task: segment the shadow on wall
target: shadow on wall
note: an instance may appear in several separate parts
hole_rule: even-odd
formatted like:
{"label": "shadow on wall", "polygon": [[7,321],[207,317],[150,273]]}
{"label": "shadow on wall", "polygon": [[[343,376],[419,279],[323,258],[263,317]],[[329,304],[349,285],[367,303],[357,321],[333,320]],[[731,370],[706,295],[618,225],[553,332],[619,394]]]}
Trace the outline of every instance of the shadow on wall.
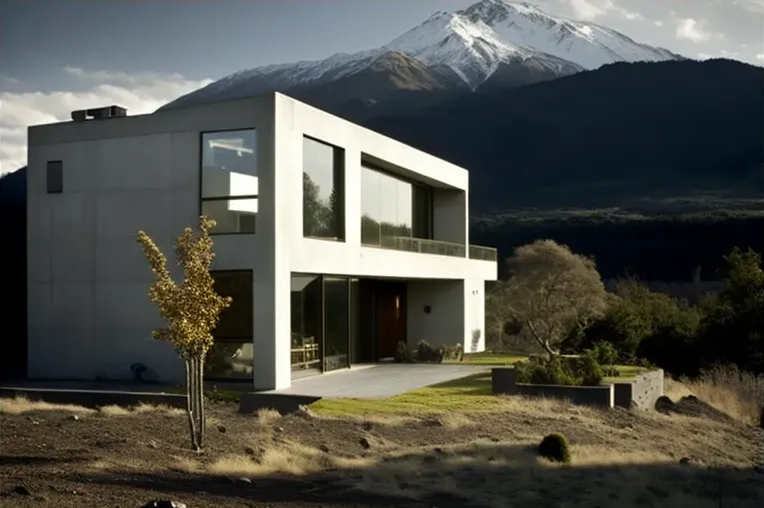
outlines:
{"label": "shadow on wall", "polygon": [[0,177],[0,246],[0,285],[5,296],[0,312],[2,323],[2,351],[0,351],[0,378],[22,378],[26,376],[27,351],[27,274],[26,261],[27,254],[26,231],[26,187],[27,171],[26,167]]}
{"label": "shadow on wall", "polygon": [[[707,468],[691,463],[635,463],[635,457],[623,457],[615,453],[608,457],[586,456],[577,457],[573,449],[573,465],[561,467],[540,461],[533,447],[492,443],[474,443],[462,449],[448,450],[437,448],[399,456],[387,456],[372,449],[364,457],[350,458],[316,450],[290,457],[290,475],[273,469],[265,458],[257,463],[251,457],[220,459],[211,466],[217,476],[190,472],[156,472],[115,470],[97,473],[87,478],[88,484],[149,489],[158,497],[183,499],[203,492],[232,502],[279,503],[310,503],[375,506],[411,506],[414,501],[431,506],[503,508],[509,506],[669,506],[677,508],[711,506],[764,506],[764,491],[760,488],[764,475],[753,469]],[[257,478],[253,481],[231,481],[232,478]],[[82,482],[82,475],[70,479]]]}

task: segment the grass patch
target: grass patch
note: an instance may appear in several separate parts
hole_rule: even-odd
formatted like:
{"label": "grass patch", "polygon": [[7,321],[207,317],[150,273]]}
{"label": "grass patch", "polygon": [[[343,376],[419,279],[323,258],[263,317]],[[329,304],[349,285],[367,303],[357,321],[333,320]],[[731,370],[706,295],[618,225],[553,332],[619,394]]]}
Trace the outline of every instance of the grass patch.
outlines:
{"label": "grass patch", "polygon": [[502,406],[502,398],[491,394],[491,373],[482,373],[422,388],[384,399],[324,399],[311,405],[310,410],[329,415],[360,415],[371,413],[434,414],[447,412],[486,411],[496,410]]}
{"label": "grass patch", "polygon": [[465,354],[462,362],[455,360],[445,360],[443,363],[451,364],[456,363],[460,363],[478,365],[484,365],[488,366],[493,365],[499,366],[504,365],[510,365],[520,361],[527,360],[527,356],[513,354],[491,353],[473,353],[471,354]]}
{"label": "grass patch", "polygon": [[627,382],[629,381],[638,375],[649,371],[650,369],[644,367],[632,365],[615,365],[613,366],[619,374],[618,376],[605,376],[602,382],[608,384],[608,383]]}

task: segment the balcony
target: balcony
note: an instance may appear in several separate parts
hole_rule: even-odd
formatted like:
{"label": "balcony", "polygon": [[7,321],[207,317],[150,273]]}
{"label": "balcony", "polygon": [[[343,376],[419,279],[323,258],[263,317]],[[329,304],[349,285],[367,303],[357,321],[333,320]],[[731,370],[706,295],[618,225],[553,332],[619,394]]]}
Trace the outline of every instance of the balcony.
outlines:
{"label": "balcony", "polygon": [[[462,244],[436,240],[416,238],[404,236],[382,236],[379,244],[364,243],[363,247],[376,247],[402,251],[436,255],[441,255],[464,258],[467,254],[467,247]],[[482,246],[469,245],[469,258],[478,260],[493,261],[497,261],[497,253],[496,249]]]}
{"label": "balcony", "polygon": [[469,258],[479,260],[496,262],[498,258],[497,249],[489,247],[474,245],[469,245]]}

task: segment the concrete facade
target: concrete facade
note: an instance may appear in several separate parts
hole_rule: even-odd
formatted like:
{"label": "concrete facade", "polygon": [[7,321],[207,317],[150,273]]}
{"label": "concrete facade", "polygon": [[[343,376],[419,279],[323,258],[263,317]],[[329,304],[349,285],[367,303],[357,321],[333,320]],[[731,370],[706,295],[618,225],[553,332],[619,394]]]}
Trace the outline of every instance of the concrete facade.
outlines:
{"label": "concrete facade", "polygon": [[[143,363],[154,378],[164,381],[183,380],[183,367],[171,346],[153,341],[150,331],[163,325],[146,292],[154,279],[135,236],[143,229],[171,259],[173,242],[186,226],[196,226],[201,212],[201,137],[204,132],[256,129],[257,196],[256,234],[222,234],[214,236],[215,270],[251,270],[254,275],[253,300],[254,388],[281,389],[290,386],[290,280],[293,273],[346,275],[407,280],[409,342],[463,343],[466,351],[483,351],[484,282],[497,278],[496,260],[470,259],[468,220],[468,171],[451,164],[277,93],[249,99],[222,102],[138,116],[29,127],[27,199],[28,293],[28,375],[32,378],[79,379],[128,379],[132,363]],[[374,159],[394,174],[433,188],[433,240],[464,245],[464,255],[447,256],[363,246],[361,242],[360,170],[362,157]],[[341,148],[344,159],[344,241],[331,241],[303,237],[302,183],[304,135]],[[63,188],[61,193],[48,193],[46,168],[49,161],[62,161]]]}

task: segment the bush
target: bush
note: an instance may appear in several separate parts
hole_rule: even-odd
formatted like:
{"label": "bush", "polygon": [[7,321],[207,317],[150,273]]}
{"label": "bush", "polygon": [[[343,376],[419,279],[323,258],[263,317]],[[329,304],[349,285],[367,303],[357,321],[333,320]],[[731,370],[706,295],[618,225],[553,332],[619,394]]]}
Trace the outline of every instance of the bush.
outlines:
{"label": "bush", "polygon": [[462,344],[457,344],[453,346],[445,346],[441,348],[443,351],[443,360],[454,360],[462,362],[464,357],[464,349]]}
{"label": "bush", "polygon": [[578,372],[573,373],[581,376],[581,384],[585,386],[595,386],[601,384],[603,377],[603,371],[595,356],[592,354],[585,354],[581,359],[581,360]]}
{"label": "bush", "polygon": [[534,357],[525,362],[521,362],[515,365],[518,383],[581,386],[595,386],[600,384],[603,378],[602,369],[592,354],[588,354],[581,357],[564,357],[554,356],[550,358]]}
{"label": "bush", "polygon": [[414,360],[417,362],[435,362],[439,363],[442,362],[444,353],[443,348],[435,348],[426,341],[422,339],[414,352]]}
{"label": "bush", "polygon": [[566,464],[571,463],[571,457],[568,442],[564,435],[558,433],[554,433],[544,437],[539,446],[538,451],[541,456],[553,462],[558,462]]}
{"label": "bush", "polygon": [[413,363],[414,359],[405,342],[399,341],[396,348],[395,355],[395,362],[400,363]]}
{"label": "bush", "polygon": [[618,352],[611,342],[602,340],[595,342],[591,351],[598,363],[604,366],[612,366],[617,362],[618,356]]}

